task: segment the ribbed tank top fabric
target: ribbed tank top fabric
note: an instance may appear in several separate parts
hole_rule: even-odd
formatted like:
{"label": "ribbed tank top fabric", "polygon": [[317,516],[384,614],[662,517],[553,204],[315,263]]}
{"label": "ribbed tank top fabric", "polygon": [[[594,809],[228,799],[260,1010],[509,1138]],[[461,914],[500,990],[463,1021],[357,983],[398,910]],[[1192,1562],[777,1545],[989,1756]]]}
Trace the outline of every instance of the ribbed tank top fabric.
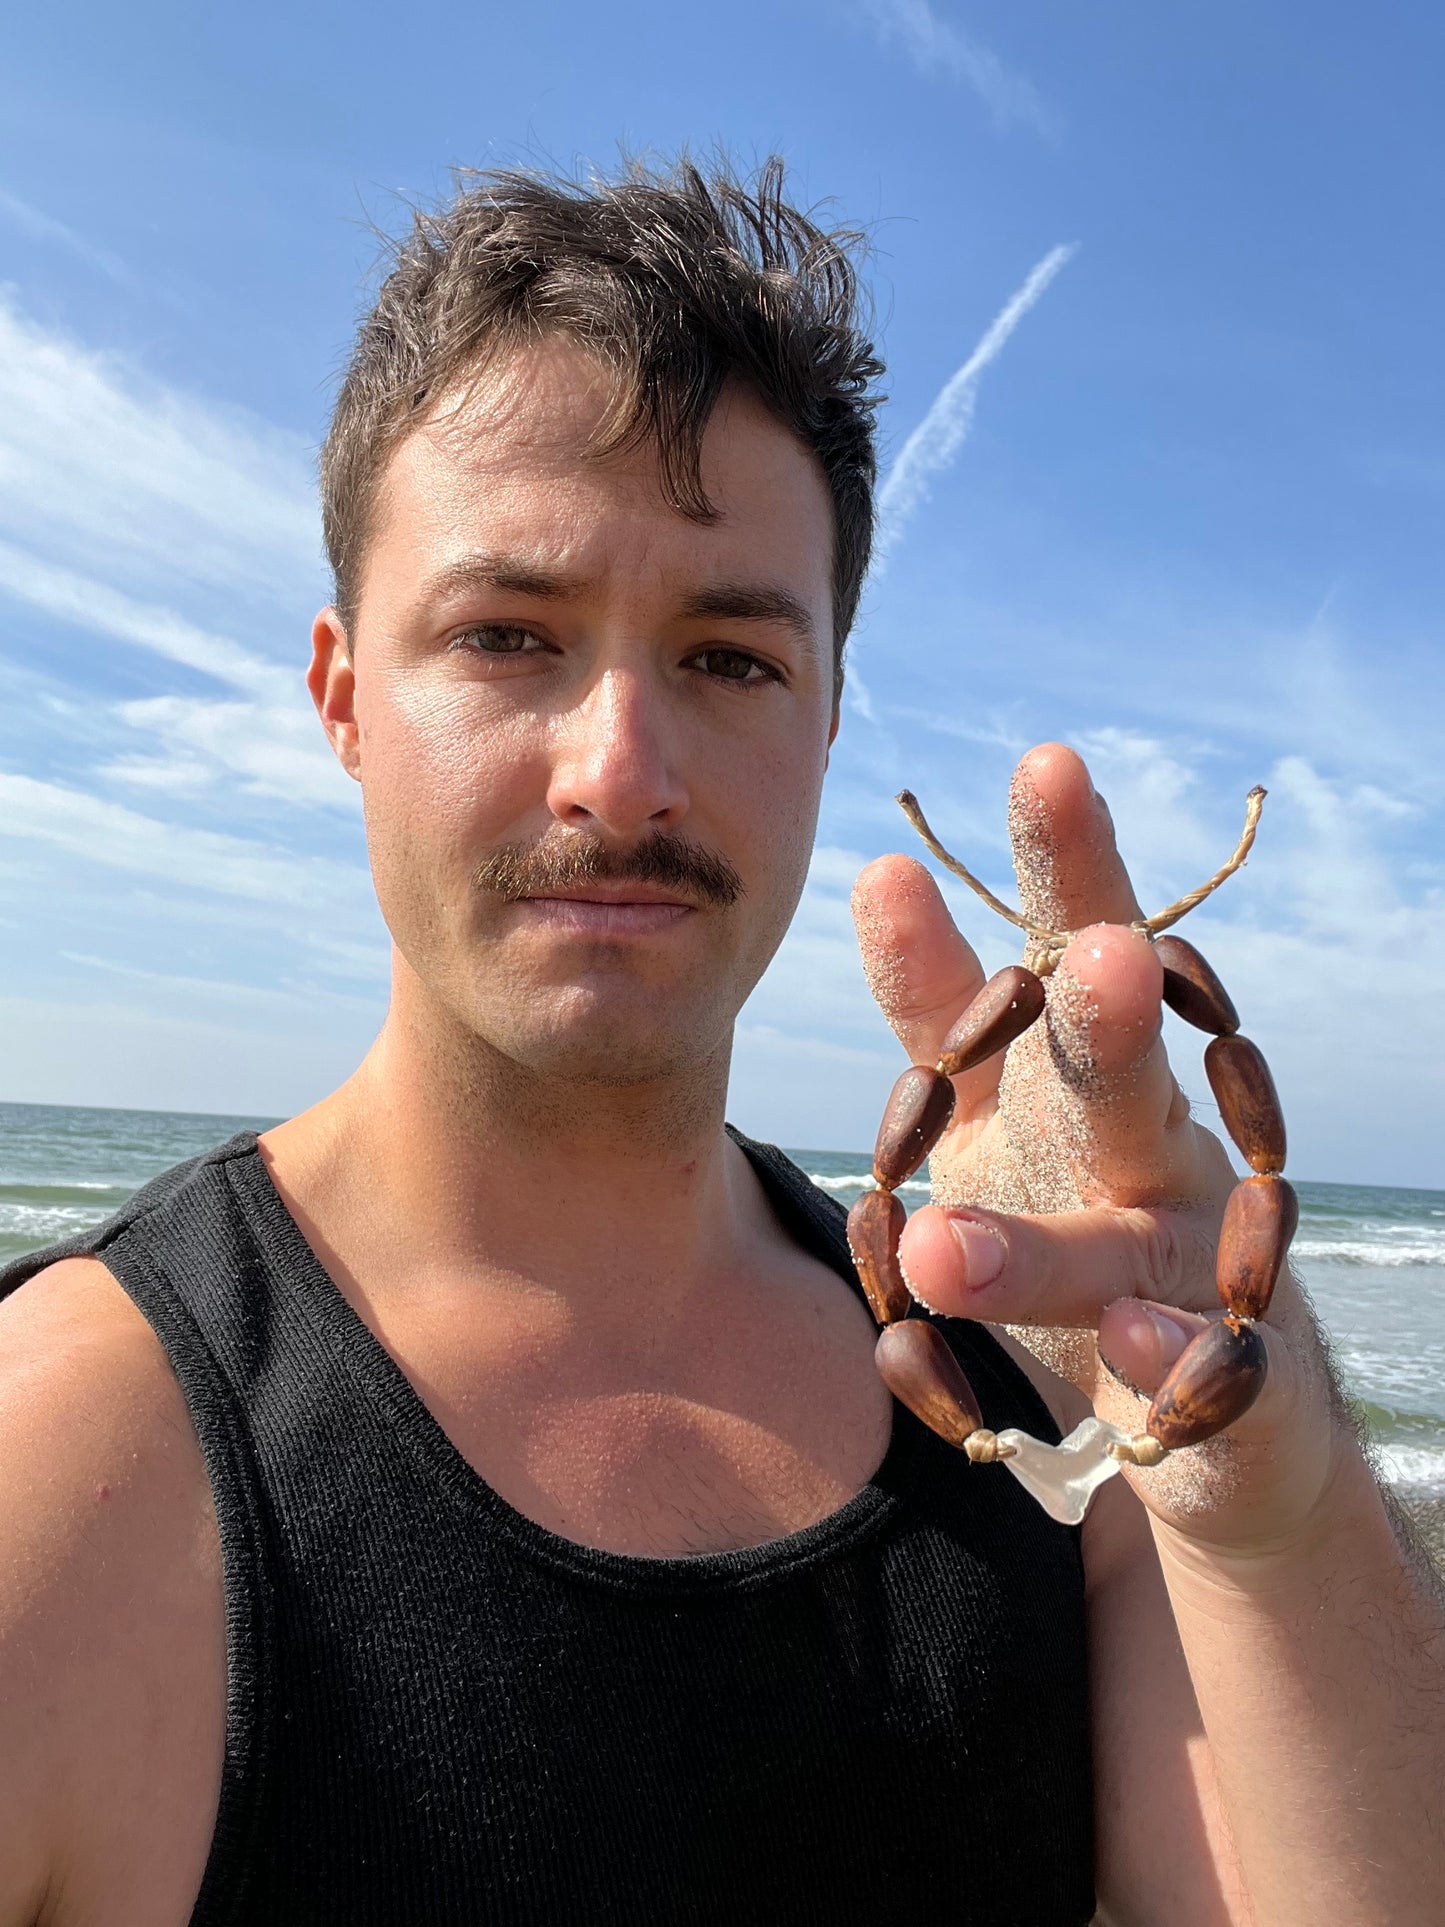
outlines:
{"label": "ribbed tank top fabric", "polygon": [[[226,1749],[219,1815],[192,1927],[505,1927],[526,1923],[957,1923],[959,1927],[1080,1927],[1093,1916],[1092,1808],[1082,1571],[1077,1532],[1050,1522],[1002,1467],[975,1468],[896,1405],[891,1442],[875,1477],[837,1513],[787,1539],[733,1552],[669,1559],[621,1556],[568,1543],[514,1511],[466,1462],[311,1252],[247,1133],[153,1181],[108,1224],[0,1270],[0,1297],[63,1255],[98,1255],[157,1331],[188,1402],[214,1493],[225,1575],[228,1657]],[[778,1151],[737,1135],[788,1233],[857,1290],[839,1207]],[[942,1320],[991,1425],[1059,1436],[1029,1381],[980,1326]]]}

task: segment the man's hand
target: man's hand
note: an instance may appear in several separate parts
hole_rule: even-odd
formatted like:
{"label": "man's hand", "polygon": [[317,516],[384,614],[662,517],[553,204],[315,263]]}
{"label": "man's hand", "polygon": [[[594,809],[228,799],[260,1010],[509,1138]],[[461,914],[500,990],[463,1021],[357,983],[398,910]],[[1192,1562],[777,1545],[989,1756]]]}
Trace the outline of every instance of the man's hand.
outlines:
{"label": "man's hand", "polygon": [[[1445,1616],[1438,1584],[1400,1542],[1359,1448],[1337,1410],[1322,1347],[1302,1294],[1282,1276],[1263,1327],[1270,1369],[1259,1401],[1224,1435],[1127,1476],[1152,1515],[1155,1562],[1109,1556],[1125,1514],[1104,1500],[1084,1533],[1097,1713],[1101,1892],[1111,1919],[1241,1921],[1272,1927],[1325,1918],[1341,1927],[1424,1927],[1441,1919],[1445,1869],[1437,1794],[1445,1768]],[[956,1117],[933,1154],[935,1202],[910,1218],[899,1251],[914,1293],[939,1311],[1007,1325],[1122,1429],[1141,1430],[1149,1396],[1206,1317],[1219,1317],[1213,1250],[1233,1175],[1222,1145],[1191,1118],[1160,1041],[1161,969],[1149,943],[1126,927],[1140,914],[1103,805],[1074,753],[1048,745],[1027,755],[1015,776],[1010,818],[1025,913],[1039,925],[1076,932],[1048,986],[1047,1015],[999,1059],[958,1080]],[[895,855],[868,866],[854,900],[870,982],[910,1058],[934,1064],[946,1031],[984,980],[982,970],[921,865]],[[1171,1651],[1183,1658],[1207,1747],[1207,1772],[1193,1756],[1160,1768],[1161,1721],[1178,1743],[1193,1715],[1177,1691]],[[1217,1787],[1226,1832],[1174,1825]],[[1172,1611],[1177,1647],[1158,1633],[1162,1593]]]}
{"label": "man's hand", "polygon": [[[1112,822],[1078,755],[1056,744],[1030,751],[1015,773],[1009,819],[1024,911],[1036,923],[1076,933],[1048,985],[1047,1015],[1006,1054],[957,1079],[955,1118],[933,1154],[934,1202],[910,1218],[900,1251],[913,1292],[936,1311],[1007,1325],[1046,1363],[1090,1397],[1100,1416],[1132,1432],[1141,1431],[1148,1399],[1206,1317],[1222,1315],[1214,1280],[1215,1239],[1234,1175],[1221,1143],[1193,1119],[1160,1040],[1162,970],[1149,942],[1126,926],[1142,914],[1114,841]],[[1259,1550],[1307,1530],[1347,1441],[1308,1308],[1288,1276],[1281,1278],[1264,1328],[1270,1371],[1260,1400],[1226,1435],[1129,1478],[1158,1520],[1222,1552]],[[870,984],[912,1061],[936,1062],[946,1032],[985,979],[976,955],[954,926],[934,881],[918,862],[890,855],[866,867],[853,901]]]}

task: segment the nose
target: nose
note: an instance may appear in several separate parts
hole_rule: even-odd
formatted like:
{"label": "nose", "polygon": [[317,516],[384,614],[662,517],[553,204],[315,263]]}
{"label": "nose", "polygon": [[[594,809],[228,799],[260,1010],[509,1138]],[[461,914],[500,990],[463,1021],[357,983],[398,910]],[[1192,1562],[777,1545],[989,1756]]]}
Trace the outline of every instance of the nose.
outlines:
{"label": "nose", "polygon": [[591,830],[620,841],[630,841],[650,830],[675,828],[688,811],[688,795],[679,770],[663,692],[652,686],[646,674],[613,666],[601,673],[563,723],[546,799],[553,816],[570,827]]}

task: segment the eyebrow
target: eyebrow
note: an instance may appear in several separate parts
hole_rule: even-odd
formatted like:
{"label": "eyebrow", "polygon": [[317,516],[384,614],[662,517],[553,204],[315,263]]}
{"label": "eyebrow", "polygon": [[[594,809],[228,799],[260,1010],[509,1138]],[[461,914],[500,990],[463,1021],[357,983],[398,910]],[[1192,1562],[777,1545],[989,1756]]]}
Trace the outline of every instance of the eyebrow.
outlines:
{"label": "eyebrow", "polygon": [[815,625],[805,604],[789,591],[773,585],[722,584],[698,591],[684,600],[681,613],[686,617],[778,623],[792,631],[804,644],[812,644],[816,639]]}
{"label": "eyebrow", "polygon": [[460,558],[435,574],[424,585],[423,594],[426,601],[441,601],[470,590],[488,588],[541,600],[561,600],[580,592],[587,585],[577,578],[543,568],[520,557],[490,552],[477,552]]}
{"label": "eyebrow", "polygon": [[[426,601],[436,602],[479,589],[489,589],[545,601],[560,601],[584,593],[589,586],[586,579],[551,570],[518,556],[492,552],[477,552],[457,559],[428,580],[423,589]],[[698,590],[684,599],[679,612],[684,618],[728,620],[780,624],[793,632],[806,646],[816,643],[816,628],[806,604],[788,590],[772,584],[721,583]]]}

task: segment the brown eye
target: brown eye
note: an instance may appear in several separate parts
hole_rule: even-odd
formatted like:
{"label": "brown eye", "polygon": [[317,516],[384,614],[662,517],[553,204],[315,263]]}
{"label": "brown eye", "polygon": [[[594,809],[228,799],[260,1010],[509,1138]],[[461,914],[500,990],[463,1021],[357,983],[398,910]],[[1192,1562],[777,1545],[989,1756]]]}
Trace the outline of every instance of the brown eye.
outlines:
{"label": "brown eye", "polygon": [[[470,648],[485,655],[515,655],[535,652],[544,646],[539,638],[524,627],[508,624],[488,624],[474,627],[457,636],[451,644],[452,648]],[[529,649],[528,644],[535,645],[535,649]]]}
{"label": "brown eye", "polygon": [[753,685],[769,680],[778,680],[778,671],[746,651],[722,647],[715,647],[701,652],[692,659],[704,672],[717,680],[744,686]]}

